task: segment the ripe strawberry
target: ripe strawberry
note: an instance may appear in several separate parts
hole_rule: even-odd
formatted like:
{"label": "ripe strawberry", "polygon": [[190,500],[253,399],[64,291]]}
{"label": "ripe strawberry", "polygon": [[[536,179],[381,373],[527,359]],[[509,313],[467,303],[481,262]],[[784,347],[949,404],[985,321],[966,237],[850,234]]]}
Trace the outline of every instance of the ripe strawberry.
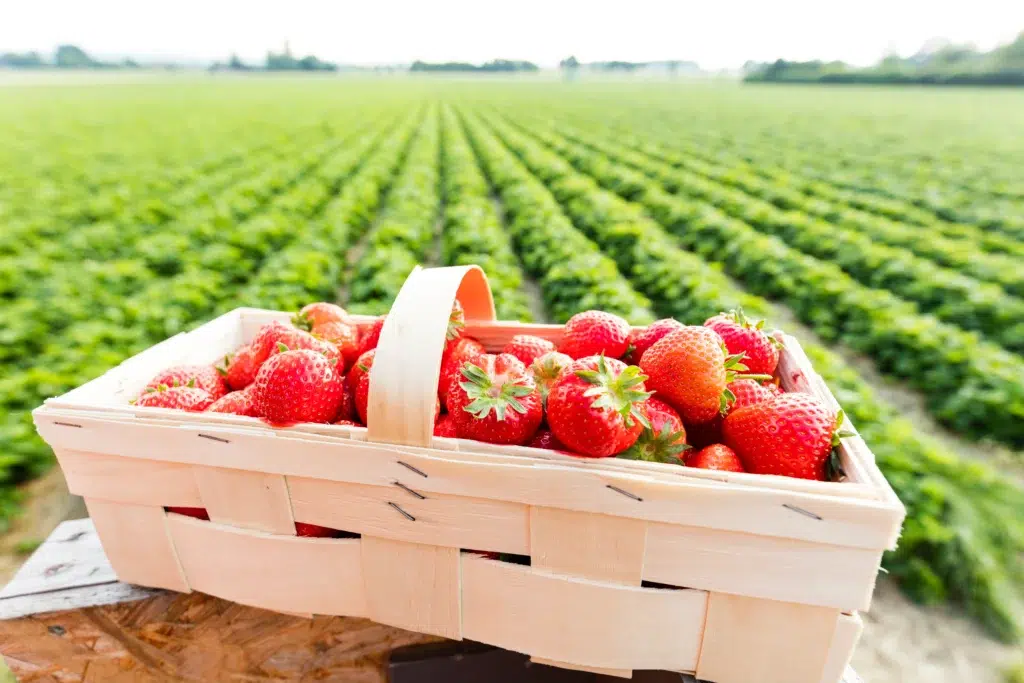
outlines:
{"label": "ripe strawberry", "polygon": [[445,414],[438,419],[435,423],[433,431],[433,436],[456,438],[457,436],[457,432],[454,417],[450,414]]}
{"label": "ripe strawberry", "polygon": [[461,370],[463,381],[453,383],[449,389],[448,401],[459,437],[492,443],[522,445],[533,437],[543,419],[543,409],[540,394],[531,375],[521,361],[509,354],[488,355],[463,363]]}
{"label": "ripe strawberry", "polygon": [[201,507],[190,507],[168,506],[166,511],[206,521],[210,519],[206,509]]}
{"label": "ripe strawberry", "polygon": [[726,444],[738,454],[748,472],[781,475],[814,480],[825,480],[833,446],[838,444],[840,435],[837,431],[843,413],[838,415],[819,399],[806,393],[787,393],[767,401],[736,410],[725,419],[723,429]]}
{"label": "ripe strawberry", "polygon": [[[214,402],[207,391],[193,386],[177,386],[169,387],[163,384],[155,388],[148,388],[133,404],[140,407],[155,407],[181,410],[191,412],[203,412]],[[189,381],[194,385],[194,379]]]}
{"label": "ripe strawberry", "polygon": [[228,393],[228,387],[216,368],[211,365],[181,365],[166,369],[158,374],[146,385],[145,389],[155,389],[163,385],[169,388],[179,386],[186,386],[190,384],[207,392],[212,400],[216,400]]}
{"label": "ripe strawberry", "polygon": [[722,433],[722,426],[724,419],[719,413],[713,420],[704,423],[687,425],[686,431],[687,435],[687,441],[693,449],[701,449],[707,446],[715,443],[719,443],[723,440]]}
{"label": "ripe strawberry", "polygon": [[237,415],[254,417],[258,416],[255,404],[252,398],[252,392],[248,389],[231,392],[212,403],[205,411],[209,412],[228,413]]}
{"label": "ripe strawberry", "polygon": [[316,302],[305,305],[291,320],[295,327],[307,331],[311,331],[318,326],[333,322],[351,323],[351,319],[348,313],[341,307],[335,304],[326,302]]}
{"label": "ripe strawberry", "polygon": [[622,359],[629,364],[638,365],[644,352],[660,339],[672,332],[685,326],[676,320],[670,318],[658,320],[643,329],[631,331],[628,340],[628,351]]}
{"label": "ripe strawberry", "polygon": [[[370,371],[374,362],[375,350],[371,350],[361,355],[349,374],[345,382],[353,393],[356,411],[363,424],[368,426],[368,403],[370,387]],[[435,403],[435,411],[434,416],[435,424],[440,413],[440,402],[438,399]]]}
{"label": "ripe strawberry", "polygon": [[261,327],[255,336],[250,342],[253,355],[253,362],[258,367],[262,365],[276,348],[276,346],[281,336],[287,334],[296,328],[294,328],[279,321],[274,321]]}
{"label": "ripe strawberry", "polygon": [[355,325],[344,321],[331,321],[317,325],[312,328],[311,334],[315,337],[333,345],[341,355],[345,368],[351,367],[358,357],[359,345],[359,332]]}
{"label": "ripe strawberry", "polygon": [[486,351],[482,344],[476,340],[466,337],[459,337],[455,342],[447,345],[442,357],[438,388],[439,397],[447,408],[447,396],[453,380],[461,380],[461,368],[463,363],[467,361],[476,362],[477,358],[486,355]]}
{"label": "ripe strawberry", "polygon": [[360,334],[360,338],[357,358],[368,351],[376,348],[386,316],[382,316],[369,323],[363,322],[357,324]]}
{"label": "ripe strawberry", "polygon": [[651,427],[645,429],[633,445],[617,456],[621,458],[673,464],[681,464],[682,453],[691,448],[686,442],[686,430],[677,412],[667,403],[655,397],[649,397],[644,405]]}
{"label": "ripe strawberry", "polygon": [[627,351],[630,327],[627,321],[620,317],[603,311],[590,310],[574,315],[566,322],[563,332],[563,338],[558,350],[576,359],[602,354],[608,358],[618,359]]}
{"label": "ripe strawberry", "polygon": [[248,387],[254,380],[260,364],[256,362],[256,352],[251,344],[245,344],[234,352],[226,355],[222,364],[217,367],[217,371],[221,374],[230,389],[237,391]]}
{"label": "ripe strawberry", "polygon": [[300,537],[334,537],[340,535],[340,531],[326,527],[302,522],[295,522],[296,535]]}
{"label": "ripe strawberry", "polygon": [[528,447],[560,451],[567,451],[568,449],[558,439],[551,430],[542,428],[538,430],[532,439],[526,444]]}
{"label": "ripe strawberry", "polygon": [[754,380],[748,379],[740,379],[729,383],[727,386],[728,391],[732,393],[734,399],[727,411],[731,412],[750,405],[754,405],[773,398],[776,394],[765,386]]}
{"label": "ripe strawberry", "polygon": [[336,373],[335,362],[315,351],[307,349],[283,351],[273,356],[263,364],[252,387],[253,397],[259,414],[271,423],[284,425],[303,422],[328,423],[338,415],[343,399],[343,383]]}
{"label": "ripe strawberry", "polygon": [[616,359],[608,359],[603,356],[591,356],[573,362],[552,385],[548,397],[548,423],[555,436],[573,452],[592,457],[608,457],[627,449],[635,443],[644,428],[650,426],[644,404],[651,394],[645,390],[644,377],[636,366],[629,366]]}
{"label": "ripe strawberry", "polygon": [[355,397],[352,389],[346,380],[345,376],[340,374],[336,370],[336,378],[342,385],[342,397],[338,413],[334,422],[336,425],[340,420],[353,421],[357,419],[358,415],[355,404]]}
{"label": "ripe strawberry", "polygon": [[746,318],[740,308],[726,313],[722,313],[707,320],[704,325],[714,330],[721,336],[730,355],[744,353],[743,362],[750,373],[772,375],[776,369],[782,345],[778,338],[770,335],[762,329],[765,321],[761,320],[753,323]]}
{"label": "ripe strawberry", "polygon": [[740,459],[734,451],[724,444],[716,443],[707,446],[699,451],[692,452],[685,460],[685,464],[690,467],[705,469],[736,472],[746,472]]}
{"label": "ripe strawberry", "polygon": [[648,386],[676,409],[687,425],[695,425],[713,420],[717,414],[726,412],[733,399],[726,386],[730,382],[745,378],[764,379],[765,376],[735,374],[739,370],[745,370],[738,356],[726,356],[721,338],[710,328],[697,326],[686,326],[665,336],[646,351],[640,361],[640,367],[648,376]]}
{"label": "ripe strawberry", "polygon": [[519,359],[525,366],[529,367],[537,358],[550,352],[554,352],[556,347],[553,342],[533,335],[515,335],[511,339],[502,349],[502,353],[507,353],[512,355]]}
{"label": "ripe strawberry", "polygon": [[529,368],[541,392],[542,399],[546,408],[547,398],[551,386],[561,373],[573,363],[573,359],[566,354],[556,351],[552,351],[535,359]]}
{"label": "ripe strawberry", "polygon": [[337,347],[333,344],[318,338],[307,332],[293,328],[281,332],[277,337],[277,341],[269,356],[271,357],[286,350],[295,350],[306,349],[315,351],[332,360],[341,358]]}

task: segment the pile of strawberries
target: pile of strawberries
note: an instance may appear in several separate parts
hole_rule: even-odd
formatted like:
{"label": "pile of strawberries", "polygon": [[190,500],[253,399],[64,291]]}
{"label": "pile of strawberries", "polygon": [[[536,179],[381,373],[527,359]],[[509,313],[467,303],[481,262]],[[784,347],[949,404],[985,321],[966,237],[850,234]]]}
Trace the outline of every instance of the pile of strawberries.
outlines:
{"label": "pile of strawberries", "polygon": [[[450,316],[440,373],[434,435],[548,449],[584,457],[617,457],[701,468],[826,480],[839,477],[834,450],[842,417],[813,395],[783,392],[774,378],[782,344],[780,336],[770,334],[737,311],[716,315],[698,327],[665,318],[635,332],[623,318],[603,311],[584,311],[567,321],[560,345],[532,335],[515,335],[499,353],[488,353],[480,342],[464,334],[465,320],[458,301]],[[370,375],[384,317],[358,324],[338,305],[316,302],[301,309],[290,325],[276,322],[264,326],[250,343],[238,349],[218,366],[178,366],[158,374],[135,405],[237,414],[260,418],[278,427],[304,422],[360,426],[366,425]]]}

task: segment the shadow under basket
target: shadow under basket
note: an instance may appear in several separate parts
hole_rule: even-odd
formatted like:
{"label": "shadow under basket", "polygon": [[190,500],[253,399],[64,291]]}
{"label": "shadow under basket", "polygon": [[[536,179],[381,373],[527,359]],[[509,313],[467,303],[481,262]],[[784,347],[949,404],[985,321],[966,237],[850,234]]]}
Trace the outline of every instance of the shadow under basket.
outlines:
{"label": "shadow under basket", "polygon": [[[288,318],[287,313],[241,308],[165,341],[33,412],[38,431],[54,449],[72,492],[84,497],[112,566],[122,581],[186,592],[194,590],[253,606],[294,614],[347,615],[453,639],[468,639],[523,653],[544,664],[629,677],[634,669],[687,672],[716,683],[834,683],[840,679],[863,626],[857,612],[868,609],[882,553],[896,542],[905,512],[859,436],[844,438],[840,454],[848,477],[844,482],[818,482],[613,459],[582,459],[548,451],[432,436],[433,411],[448,315],[456,296],[466,310],[466,333],[495,351],[515,334],[534,334],[558,342],[563,327],[497,321],[486,276],[474,266],[414,270],[399,294],[382,330],[371,379],[368,428],[307,424],[276,430],[251,417],[133,407],[130,403],[153,375],[172,364],[213,362],[253,337],[262,324]],[[794,338],[788,337],[777,374],[785,391],[807,391],[839,408]],[[303,538],[295,534],[295,520],[358,534],[344,538]],[[165,507],[205,507],[209,522],[166,511]],[[528,562],[505,561],[463,548],[529,557]]]}

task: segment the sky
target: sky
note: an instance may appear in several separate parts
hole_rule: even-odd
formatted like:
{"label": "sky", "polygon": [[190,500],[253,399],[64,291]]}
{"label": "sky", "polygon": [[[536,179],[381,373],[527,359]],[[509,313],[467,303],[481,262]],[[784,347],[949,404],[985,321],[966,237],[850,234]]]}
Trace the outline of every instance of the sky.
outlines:
{"label": "sky", "polygon": [[161,2],[140,0],[0,0],[0,52],[34,50],[50,53],[57,44],[72,42],[95,56],[135,56],[203,61],[224,60],[233,52],[248,61],[262,61],[268,49],[280,50],[287,39],[295,55],[314,54],[321,59],[350,64],[408,63],[414,60],[480,62],[495,58],[526,59],[547,67],[572,53],[581,61],[688,59],[708,69],[738,68],[746,61],[837,59],[866,66],[893,51],[909,56],[930,39],[941,37],[987,49],[1013,39],[1024,27],[1024,3],[1007,0],[863,0],[839,3],[827,0],[745,0],[686,2],[635,0],[614,3],[547,0],[520,0],[495,4],[474,0],[430,0],[423,2],[388,0],[295,0],[273,2],[226,0],[179,0]]}

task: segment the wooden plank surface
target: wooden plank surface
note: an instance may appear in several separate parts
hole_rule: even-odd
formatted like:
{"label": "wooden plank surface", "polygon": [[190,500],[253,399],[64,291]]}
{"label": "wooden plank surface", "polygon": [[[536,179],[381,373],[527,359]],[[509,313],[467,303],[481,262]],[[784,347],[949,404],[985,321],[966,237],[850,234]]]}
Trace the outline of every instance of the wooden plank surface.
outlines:
{"label": "wooden plank surface", "polygon": [[[162,683],[169,680],[193,681],[338,680],[373,683],[389,681],[388,660],[393,650],[449,641],[353,618],[316,616],[313,620],[247,607],[199,593],[185,594],[143,588],[117,582],[89,520],[63,522],[0,594],[0,653],[19,681],[41,683],[102,681],[113,683]],[[390,673],[398,681],[397,670],[405,671],[401,680],[461,680],[453,672],[464,670],[472,660],[511,661],[516,658],[484,653],[478,658],[437,652],[432,660],[428,654],[402,654]],[[580,672],[547,671],[507,680],[569,681]],[[656,679],[693,683],[691,676],[666,674]],[[842,683],[864,683],[850,668],[846,669]],[[411,676],[416,668],[424,670],[421,678]],[[592,681],[618,681],[593,675]],[[52,566],[68,565],[58,572]]]}

